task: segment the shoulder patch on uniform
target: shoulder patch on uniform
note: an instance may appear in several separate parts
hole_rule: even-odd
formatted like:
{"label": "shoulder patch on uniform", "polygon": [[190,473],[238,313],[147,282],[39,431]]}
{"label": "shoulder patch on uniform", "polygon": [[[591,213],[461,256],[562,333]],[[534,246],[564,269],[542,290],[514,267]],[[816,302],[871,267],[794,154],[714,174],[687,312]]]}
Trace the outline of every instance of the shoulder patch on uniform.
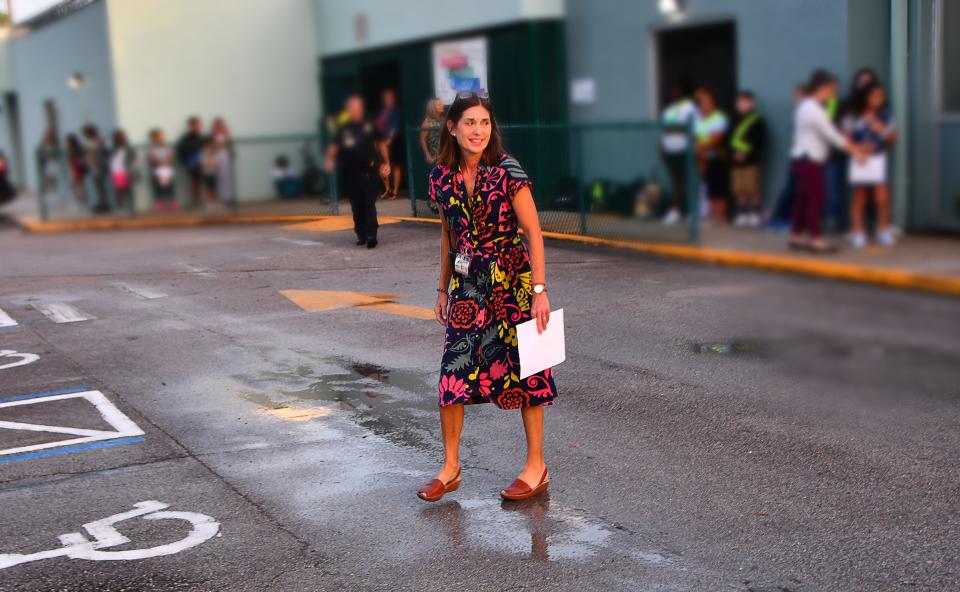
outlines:
{"label": "shoulder patch on uniform", "polygon": [[504,155],[500,161],[499,166],[507,171],[512,178],[516,180],[524,180],[529,178],[518,161],[512,156],[508,155]]}

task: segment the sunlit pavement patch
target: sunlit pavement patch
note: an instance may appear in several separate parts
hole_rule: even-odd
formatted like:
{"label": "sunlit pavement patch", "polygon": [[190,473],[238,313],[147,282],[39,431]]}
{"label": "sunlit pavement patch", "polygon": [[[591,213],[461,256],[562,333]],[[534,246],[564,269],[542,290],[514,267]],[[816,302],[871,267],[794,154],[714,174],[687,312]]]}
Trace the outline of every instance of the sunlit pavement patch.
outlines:
{"label": "sunlit pavement patch", "polygon": [[305,421],[330,415],[333,411],[328,408],[318,408],[310,409],[298,408],[287,406],[280,406],[273,408],[267,408],[259,410],[261,414],[291,421]]}
{"label": "sunlit pavement patch", "polygon": [[302,309],[309,312],[327,311],[355,307],[418,320],[431,320],[435,318],[435,312],[425,308],[393,302],[394,300],[410,297],[406,295],[382,294],[371,294],[358,292],[340,291],[298,290],[281,290],[280,294],[287,298]]}
{"label": "sunlit pavement patch", "polygon": [[[321,232],[331,232],[347,230],[352,230],[354,226],[352,216],[331,216],[323,219],[309,222],[281,226],[281,229],[286,230],[298,231]],[[378,225],[392,224],[401,220],[391,217],[378,217]]]}

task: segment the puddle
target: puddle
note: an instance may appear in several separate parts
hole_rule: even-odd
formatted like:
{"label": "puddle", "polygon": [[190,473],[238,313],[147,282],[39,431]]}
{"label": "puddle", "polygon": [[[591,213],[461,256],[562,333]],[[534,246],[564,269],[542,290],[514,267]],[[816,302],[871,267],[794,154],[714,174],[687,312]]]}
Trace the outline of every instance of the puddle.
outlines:
{"label": "puddle", "polygon": [[[492,499],[472,499],[444,502],[421,510],[421,517],[436,524],[440,534],[447,537],[452,547],[480,547],[486,550],[512,553],[527,556],[540,561],[582,560],[596,555],[614,545],[617,537],[627,533],[624,529],[590,518],[585,512],[551,502],[548,494],[520,502],[503,502]],[[632,553],[635,559],[648,563],[660,563],[667,560],[663,554],[647,551]]]}
{"label": "puddle", "polygon": [[692,348],[695,353],[706,354],[728,355],[751,356],[761,356],[767,354],[767,349],[759,342],[755,340],[743,339],[738,339],[724,342],[694,343]]}
{"label": "puddle", "polygon": [[[264,408],[263,412],[282,419],[304,421],[323,417],[335,411],[349,412],[356,423],[396,444],[421,448],[434,448],[434,440],[429,431],[437,422],[436,384],[433,376],[428,373],[405,370],[393,370],[376,365],[338,358],[320,360],[321,371],[311,366],[300,365],[287,370],[260,371],[253,375],[238,375],[233,377],[248,388],[240,393],[243,398]],[[317,402],[330,404],[318,408]]]}

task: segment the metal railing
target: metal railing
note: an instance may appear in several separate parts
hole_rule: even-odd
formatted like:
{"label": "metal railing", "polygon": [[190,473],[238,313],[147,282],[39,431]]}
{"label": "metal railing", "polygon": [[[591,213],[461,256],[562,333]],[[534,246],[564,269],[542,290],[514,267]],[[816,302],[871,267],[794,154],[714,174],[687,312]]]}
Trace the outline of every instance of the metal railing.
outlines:
{"label": "metal railing", "polygon": [[[317,135],[305,134],[239,138],[232,140],[228,169],[220,174],[220,189],[211,189],[201,180],[199,194],[194,193],[189,173],[175,162],[173,181],[173,198],[178,210],[212,214],[237,213],[249,205],[273,201],[298,200],[298,213],[337,214],[339,210],[336,174],[323,172],[323,155],[321,143]],[[147,156],[149,145],[130,146],[135,154],[130,195],[121,208],[118,192],[111,179],[108,155],[104,155],[100,165],[101,175],[95,176],[88,171],[80,176],[75,175],[65,150],[37,152],[35,160],[38,179],[38,203],[41,220],[77,218],[95,214],[136,216],[154,210],[157,202]],[[289,162],[289,175],[278,175],[277,161],[282,156]],[[211,201],[221,204],[214,208],[207,206]],[[101,212],[93,211],[96,205],[104,206]],[[176,152],[175,142],[168,145]]]}
{"label": "metal railing", "polygon": [[[699,239],[699,177],[694,156],[692,134],[687,130],[687,150],[668,164],[660,148],[664,128],[655,122],[606,122],[594,123],[505,124],[500,126],[506,150],[517,158],[531,179],[542,228],[546,231],[629,240],[653,240],[663,242],[697,243]],[[416,217],[436,217],[427,195],[427,179],[430,168],[420,144],[420,133],[429,128],[408,127],[406,131],[407,174],[412,215]],[[687,212],[684,223],[666,224],[664,218],[674,202],[669,166],[681,166],[686,188],[678,199]]]}

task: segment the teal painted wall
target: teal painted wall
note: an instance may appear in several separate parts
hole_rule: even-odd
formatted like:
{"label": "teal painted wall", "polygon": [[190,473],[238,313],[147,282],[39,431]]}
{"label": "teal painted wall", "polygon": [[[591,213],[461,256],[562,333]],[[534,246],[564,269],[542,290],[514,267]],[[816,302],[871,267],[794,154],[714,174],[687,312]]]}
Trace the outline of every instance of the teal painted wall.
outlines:
{"label": "teal painted wall", "polygon": [[101,1],[92,4],[63,19],[42,27],[11,43],[11,55],[19,98],[23,151],[27,160],[27,184],[34,192],[37,187],[37,170],[32,158],[47,125],[42,103],[49,98],[55,102],[59,115],[61,137],[68,132],[76,132],[84,123],[84,109],[76,92],[67,87],[66,78],[76,72],[82,73],[87,83],[83,103],[91,122],[98,126],[102,134],[111,133],[117,122],[106,9],[107,3]]}

